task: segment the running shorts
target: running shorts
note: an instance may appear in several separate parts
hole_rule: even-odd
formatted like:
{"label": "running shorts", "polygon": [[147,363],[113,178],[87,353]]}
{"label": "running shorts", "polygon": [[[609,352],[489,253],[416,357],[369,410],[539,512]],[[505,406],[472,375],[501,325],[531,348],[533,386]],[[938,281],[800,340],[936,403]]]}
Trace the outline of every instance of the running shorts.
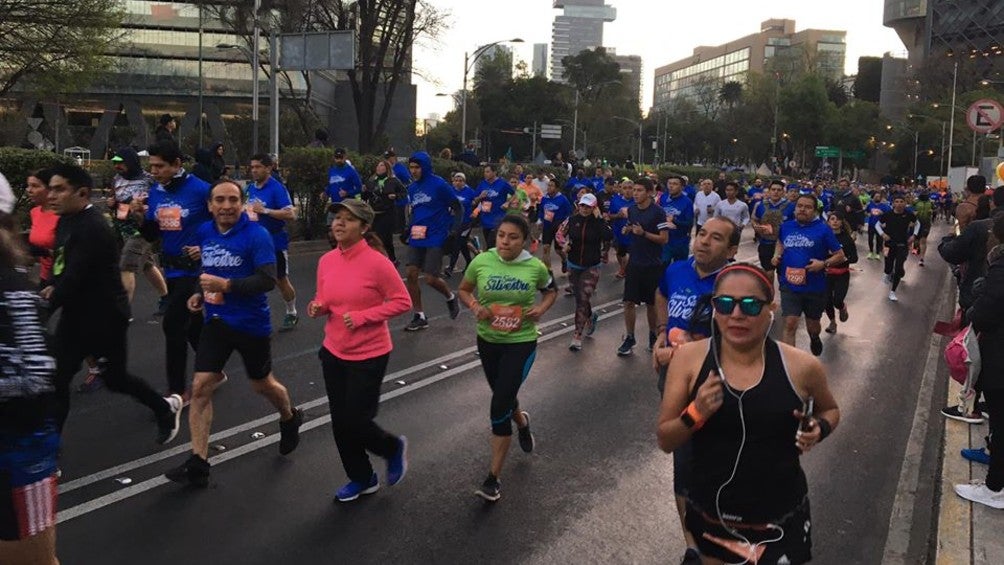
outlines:
{"label": "running shorts", "polygon": [[626,269],[626,275],[624,281],[623,301],[638,304],[654,305],[655,294],[664,270],[661,265],[651,266],[633,266],[629,264]]}
{"label": "running shorts", "polygon": [[56,478],[57,460],[60,438],[54,425],[32,433],[20,434],[8,433],[0,434],[0,540],[9,541],[23,540],[37,535],[54,526],[56,521],[58,483]]}
{"label": "running shorts", "polygon": [[407,256],[406,266],[414,266],[419,268],[421,272],[437,278],[442,276],[444,251],[442,248],[430,247],[419,247],[409,246],[408,257]]}
{"label": "running shorts", "polygon": [[289,274],[288,259],[288,251],[284,250],[280,251],[276,250],[276,263],[277,279],[281,279],[288,278]]}
{"label": "running shorts", "polygon": [[824,293],[794,292],[782,289],[780,293],[781,299],[781,312],[783,317],[798,317],[804,315],[807,320],[820,320],[825,309],[827,299]]}
{"label": "running shorts", "polygon": [[[762,564],[787,563],[794,565],[808,563],[812,559],[811,524],[809,502],[807,497],[798,507],[778,522],[759,525],[730,523],[727,529],[716,517],[711,515],[716,510],[702,511],[688,501],[685,516],[685,527],[693,535],[701,554],[728,563],[740,562],[751,556],[740,546],[743,542],[734,535],[733,531],[738,533],[752,543],[754,548],[763,550],[763,554],[755,561]],[[755,562],[750,558],[749,563]]]}
{"label": "running shorts", "polygon": [[120,271],[137,273],[141,270],[153,265],[152,247],[150,242],[137,235],[125,239],[120,258]]}
{"label": "running shorts", "polygon": [[236,330],[217,318],[212,318],[202,328],[195,360],[194,372],[221,373],[233,351],[237,351],[242,358],[248,377],[253,380],[260,380],[268,377],[272,370],[271,361],[271,344],[269,336],[257,336]]}

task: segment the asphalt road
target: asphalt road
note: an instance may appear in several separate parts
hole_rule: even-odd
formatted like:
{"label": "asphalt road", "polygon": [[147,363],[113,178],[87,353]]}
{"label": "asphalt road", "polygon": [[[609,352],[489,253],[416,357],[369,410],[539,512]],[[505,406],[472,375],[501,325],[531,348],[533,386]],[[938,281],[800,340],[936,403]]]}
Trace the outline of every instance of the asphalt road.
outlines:
{"label": "asphalt road", "polygon": [[[622,286],[607,268],[594,304],[608,304],[598,330],[579,353],[568,352],[573,299],[561,297],[546,319],[535,365],[519,397],[531,416],[538,447],[531,456],[514,446],[502,477],[503,497],[497,505],[487,505],[471,494],[487,472],[489,392],[474,352],[473,320],[467,312],[450,322],[442,299],[425,291],[432,328],[413,334],[401,332],[406,316],[392,322],[395,343],[378,422],[390,431],[410,437],[410,471],[401,484],[350,504],[334,503],[333,494],[346,480],[329,430],[317,352],[323,323],[304,317],[295,331],[274,336],[274,369],[298,405],[307,407],[308,421],[300,448],[288,458],[277,455],[277,421],[265,401],[252,393],[236,356],[228,367],[230,381],[216,394],[211,450],[215,455],[211,488],[199,492],[168,483],[160,475],[187,457],[187,421],[171,446],[156,446],[153,417],[133,400],[109,393],[75,394],[64,440],[58,540],[59,555],[66,564],[461,563],[677,563],[684,547],[671,494],[671,458],[658,450],[654,433],[659,399],[643,346],[630,358],[615,356],[623,326],[617,301]],[[811,487],[815,563],[880,563],[936,307],[947,290],[944,264],[932,249],[923,270],[911,256],[898,303],[887,302],[880,262],[861,260],[851,278],[850,319],[835,336],[825,334],[823,360],[843,417],[838,431],[803,461]],[[164,388],[162,333],[151,313],[155,300],[145,282],[140,282],[130,346],[132,370],[159,388]],[[320,252],[292,256],[292,275],[303,309],[314,288],[313,271]],[[920,523],[914,552],[923,552],[928,529]],[[745,241],[738,257],[752,260],[756,250]],[[273,320],[281,319],[281,301],[272,294]],[[807,336],[801,332],[798,346],[807,347]],[[382,461],[373,464],[383,476]]]}

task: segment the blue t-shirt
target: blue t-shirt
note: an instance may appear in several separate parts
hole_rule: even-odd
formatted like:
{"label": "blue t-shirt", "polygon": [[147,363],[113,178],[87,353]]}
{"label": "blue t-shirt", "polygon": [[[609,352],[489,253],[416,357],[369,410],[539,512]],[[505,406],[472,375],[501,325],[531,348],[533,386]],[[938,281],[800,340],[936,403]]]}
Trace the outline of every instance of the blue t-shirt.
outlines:
{"label": "blue t-shirt", "polygon": [[505,205],[508,200],[515,192],[514,188],[505,181],[497,177],[491,184],[486,180],[482,180],[475,191],[480,195],[483,192],[487,192],[487,196],[480,204],[480,218],[482,227],[489,229],[493,229],[497,228],[506,213]]}
{"label": "blue t-shirt", "polygon": [[667,263],[672,261],[685,259],[689,255],[690,235],[695,220],[693,200],[682,193],[673,198],[667,192],[660,195],[658,203],[665,214],[667,225],[671,216],[674,227],[669,229],[669,238],[664,248],[662,259]]}
{"label": "blue t-shirt", "polygon": [[874,227],[883,213],[892,212],[892,206],[885,202],[879,203],[871,202],[866,205],[865,212],[867,216],[867,224],[869,228]]}
{"label": "blue t-shirt", "polygon": [[691,184],[689,184],[683,187],[683,194],[684,194],[693,201],[696,196],[697,190],[695,186]]}
{"label": "blue t-shirt", "polygon": [[[156,222],[159,227],[162,240],[161,246],[164,257],[179,258],[184,255],[182,248],[188,246],[198,246],[197,232],[200,226],[211,219],[207,204],[211,185],[189,173],[179,186],[170,191],[164,189],[158,182],[152,186],[148,194],[148,209],[145,215],[145,222]],[[197,276],[197,271],[186,271],[165,265],[165,277],[170,278]]]}
{"label": "blue t-shirt", "polygon": [[701,278],[694,265],[695,259],[691,257],[686,260],[674,262],[665,270],[659,284],[659,291],[668,303],[667,336],[670,329],[679,328],[685,331],[694,331],[706,336],[710,334],[710,328],[691,328],[690,324],[698,299],[713,292],[718,270]]}
{"label": "blue t-shirt", "polygon": [[354,167],[346,163],[341,166],[331,166],[328,171],[328,185],[325,191],[329,197],[331,203],[337,203],[343,200],[339,193],[342,189],[347,192],[345,198],[355,198],[361,193],[362,187],[362,181]]}
{"label": "blue t-shirt", "polygon": [[[243,214],[237,224],[225,233],[220,233],[213,221],[205,222],[198,230],[202,259],[202,272],[228,279],[240,279],[253,275],[261,266],[277,262],[272,236],[261,226],[249,220],[247,214]],[[270,312],[266,293],[247,295],[232,293],[204,293],[204,312],[206,319],[218,318],[231,328],[237,331],[260,337],[271,335]]]}
{"label": "blue t-shirt", "polygon": [[272,236],[276,251],[284,251],[288,249],[288,235],[285,229],[286,222],[265,214],[254,214],[250,207],[256,202],[261,202],[264,207],[273,210],[280,210],[292,207],[292,202],[287,189],[274,177],[270,177],[261,189],[253,182],[248,185],[248,216],[251,221],[256,222],[267,230]]}
{"label": "blue t-shirt", "polygon": [[[652,241],[643,235],[635,235],[629,232],[630,239],[628,266],[653,267],[662,265],[662,246]],[[648,233],[656,234],[662,231],[667,231],[666,219],[664,211],[652,201],[646,209],[640,209],[634,202],[628,210],[628,224],[639,224]]]}
{"label": "blue t-shirt", "polygon": [[602,193],[605,189],[605,177],[601,176],[594,176],[591,180],[595,193]]}
{"label": "blue t-shirt", "polygon": [[587,189],[595,190],[592,179],[585,177],[580,178],[578,177],[571,177],[566,183],[564,190],[566,197],[571,201],[577,200],[578,192],[583,188],[589,188]]}
{"label": "blue t-shirt", "polygon": [[[763,222],[764,214],[768,212],[778,212],[781,216],[781,223],[793,220],[794,216],[794,204],[785,199],[780,200],[777,204],[772,204],[769,200],[764,199],[754,208],[753,217],[759,222]],[[760,245],[774,245],[777,241],[776,237],[766,236],[759,237]]]}
{"label": "blue t-shirt", "polygon": [[473,221],[471,215],[473,211],[473,201],[477,194],[471,187],[464,185],[463,189],[456,191],[456,197],[461,203],[463,216],[461,223],[461,228],[467,228]]}
{"label": "blue t-shirt", "polygon": [[408,188],[408,198],[411,209],[411,224],[409,230],[408,244],[413,247],[424,248],[438,248],[443,246],[453,226],[454,221],[451,206],[457,199],[456,191],[440,177],[433,175],[412,183]]}
{"label": "blue t-shirt", "polygon": [[[617,241],[622,245],[626,246],[630,244],[631,239],[631,235],[622,233],[624,227],[629,221],[625,218],[616,218],[611,221],[611,228]],[[614,193],[609,200],[609,214],[613,216],[617,215],[622,209],[629,208],[633,203],[633,199],[626,198],[619,193]]]}
{"label": "blue t-shirt", "polygon": [[546,194],[541,198],[540,207],[540,218],[545,226],[558,226],[572,214],[572,206],[564,194],[558,193],[553,197]]}
{"label": "blue t-shirt", "polygon": [[803,270],[814,258],[824,262],[831,254],[843,249],[830,227],[821,218],[817,218],[804,226],[794,219],[786,222],[780,226],[780,240],[784,249],[778,271],[782,289],[797,293],[822,293],[826,291],[826,276],[824,270],[816,272],[804,271],[804,284],[792,284],[801,276],[798,270]]}

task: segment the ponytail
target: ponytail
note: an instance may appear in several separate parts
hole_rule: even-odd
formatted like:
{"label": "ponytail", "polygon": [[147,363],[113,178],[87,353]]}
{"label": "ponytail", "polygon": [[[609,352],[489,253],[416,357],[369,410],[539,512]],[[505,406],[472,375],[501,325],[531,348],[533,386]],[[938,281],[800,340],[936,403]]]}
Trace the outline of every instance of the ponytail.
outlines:
{"label": "ponytail", "polygon": [[363,234],[364,241],[373,249],[384,255],[389,257],[388,253],[382,241],[377,234],[372,231],[368,231]]}

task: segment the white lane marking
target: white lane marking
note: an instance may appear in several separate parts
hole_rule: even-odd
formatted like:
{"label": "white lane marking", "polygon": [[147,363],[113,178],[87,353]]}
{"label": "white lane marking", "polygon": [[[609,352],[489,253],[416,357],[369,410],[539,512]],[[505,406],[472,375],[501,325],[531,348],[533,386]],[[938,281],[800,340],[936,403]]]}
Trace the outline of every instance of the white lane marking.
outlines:
{"label": "white lane marking", "polygon": [[[95,483],[112,478],[149,465],[191,451],[191,443],[181,445],[121,464],[60,484],[58,493],[62,495]],[[384,383],[391,382],[476,351],[476,345],[388,374],[384,379]],[[210,443],[217,442],[265,425],[274,425],[276,421],[275,413],[265,416],[210,435]],[[545,329],[574,319],[574,313],[539,324],[539,329]],[[327,397],[324,396],[299,405],[302,410],[309,410],[327,404]],[[316,352],[319,346],[302,352],[281,356],[272,361],[276,363]],[[593,307],[598,310],[621,304],[621,300],[614,300]]]}
{"label": "white lane marking", "polygon": [[[82,503],[64,510],[59,511],[57,523],[63,523],[151,490],[170,482],[165,476],[159,475],[147,480]],[[473,360],[407,386],[382,394],[380,398],[381,403],[436,383],[450,377],[463,373],[480,366],[480,360]],[[264,448],[278,442],[280,438],[279,434],[273,434],[209,458],[211,465],[217,465]],[[307,422],[301,427],[301,434],[331,422],[330,413]],[[574,327],[570,326],[538,338],[538,343],[545,342],[574,331]],[[622,311],[618,310],[598,316],[600,321],[617,315]],[[275,420],[272,415],[269,420]]]}

